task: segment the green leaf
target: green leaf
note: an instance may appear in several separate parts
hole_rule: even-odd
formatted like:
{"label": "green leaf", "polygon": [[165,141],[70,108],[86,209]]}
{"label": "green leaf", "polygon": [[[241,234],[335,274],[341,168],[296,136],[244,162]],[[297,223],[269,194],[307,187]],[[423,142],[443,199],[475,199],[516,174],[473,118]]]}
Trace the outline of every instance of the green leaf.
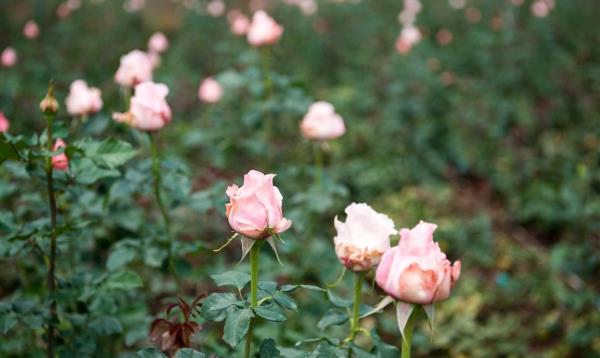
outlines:
{"label": "green leaf", "polygon": [[242,272],[233,271],[229,271],[224,273],[211,275],[211,277],[218,287],[230,285],[236,287],[240,291],[249,283],[251,278],[249,274]]}
{"label": "green leaf", "polygon": [[108,335],[117,334],[123,332],[123,327],[119,321],[115,318],[111,316],[103,316],[95,319],[89,324],[90,328],[98,335]]}
{"label": "green leaf", "polygon": [[120,176],[120,172],[115,169],[106,169],[98,167],[92,160],[85,158],[77,158],[70,161],[70,170],[73,174],[76,182],[85,185],[89,185],[94,183],[101,179],[111,177],[116,177]]}
{"label": "green leaf", "polygon": [[262,341],[262,342],[259,349],[259,358],[276,358],[281,356],[279,351],[276,347],[275,341],[272,339],[266,339]]}
{"label": "green leaf", "polygon": [[381,358],[395,358],[400,356],[400,352],[398,348],[392,345],[386,343],[378,336],[376,328],[371,331],[372,343],[373,341],[373,347],[371,351],[376,357]]}
{"label": "green leaf", "polygon": [[276,306],[276,305],[272,304],[267,306],[255,307],[253,309],[256,314],[265,319],[270,321],[281,322],[286,320],[286,318],[282,311]]}
{"label": "green leaf", "polygon": [[159,350],[155,348],[147,348],[140,350],[135,353],[135,356],[139,358],[167,358],[167,356],[165,355]]}
{"label": "green leaf", "polygon": [[273,300],[280,305],[285,308],[293,311],[297,310],[297,305],[295,301],[289,296],[283,293],[279,292],[275,292],[273,295]]}
{"label": "green leaf", "polygon": [[223,340],[233,348],[238,345],[240,341],[244,338],[248,331],[251,319],[253,316],[252,309],[248,308],[242,309],[234,309],[229,311],[225,323],[224,329]]}
{"label": "green leaf", "polygon": [[292,285],[289,284],[281,286],[281,290],[283,292],[288,292],[296,290],[297,288],[301,288],[309,290],[318,291],[326,291],[326,290],[320,287],[312,285]]}
{"label": "green leaf", "polygon": [[202,305],[200,311],[202,316],[206,319],[212,321],[222,321],[226,316],[226,310],[233,305],[238,302],[238,298],[232,293],[213,293],[206,298],[202,301]]}
{"label": "green leaf", "polygon": [[20,160],[21,156],[19,152],[19,147],[25,145],[21,142],[17,143],[14,138],[10,138],[6,137],[3,133],[0,133],[0,164],[6,160]]}
{"label": "green leaf", "polygon": [[106,266],[108,270],[113,271],[121,268],[125,266],[135,258],[137,250],[131,247],[125,246],[119,246],[113,251],[112,251],[107,260]]}
{"label": "green leaf", "polygon": [[99,165],[110,169],[114,169],[123,164],[136,155],[137,151],[129,143],[116,139],[110,138],[102,141],[101,142],[89,140],[85,140],[79,143],[80,147],[86,156]]}
{"label": "green leaf", "polygon": [[329,309],[326,315],[321,318],[317,324],[317,327],[321,330],[323,330],[329,326],[334,325],[339,325],[343,324],[348,321],[348,316],[345,312],[338,309]]}
{"label": "green leaf", "polygon": [[327,290],[327,295],[329,299],[329,300],[334,306],[342,308],[349,307],[354,303],[350,300],[347,300],[342,298],[338,296],[331,290]]}
{"label": "green leaf", "polygon": [[175,358],[203,358],[207,356],[204,353],[196,351],[190,348],[180,348],[176,353],[174,357]]}
{"label": "green leaf", "polygon": [[126,290],[133,289],[139,287],[143,285],[142,281],[139,275],[132,271],[128,270],[124,270],[111,274],[103,285],[108,289],[121,289]]}
{"label": "green leaf", "polygon": [[0,331],[4,334],[6,334],[16,325],[17,321],[17,317],[15,313],[14,312],[10,312],[7,314],[3,313],[0,317]]}

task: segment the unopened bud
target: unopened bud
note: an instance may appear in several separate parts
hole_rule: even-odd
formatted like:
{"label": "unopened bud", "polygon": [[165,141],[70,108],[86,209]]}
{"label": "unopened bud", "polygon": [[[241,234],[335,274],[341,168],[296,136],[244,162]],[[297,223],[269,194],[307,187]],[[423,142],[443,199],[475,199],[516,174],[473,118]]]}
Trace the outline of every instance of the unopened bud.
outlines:
{"label": "unopened bud", "polygon": [[53,88],[51,84],[50,86],[47,93],[47,94],[42,101],[41,100],[40,107],[41,111],[45,114],[54,114],[58,111],[59,107],[58,101],[56,99],[53,94]]}

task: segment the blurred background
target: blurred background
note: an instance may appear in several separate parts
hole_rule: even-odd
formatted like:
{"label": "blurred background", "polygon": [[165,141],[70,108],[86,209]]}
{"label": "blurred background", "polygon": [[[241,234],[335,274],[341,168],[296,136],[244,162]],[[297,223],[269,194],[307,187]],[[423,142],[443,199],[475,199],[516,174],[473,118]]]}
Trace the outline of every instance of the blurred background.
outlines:
{"label": "blurred background", "polygon": [[[0,52],[12,47],[17,59],[0,67],[0,109],[10,121],[9,133],[29,136],[46,126],[37,106],[52,78],[62,107],[71,82],[79,78],[101,89],[105,107],[82,126],[81,136],[121,138],[141,151],[117,176],[106,177],[85,188],[65,188],[58,201],[62,211],[70,211],[70,221],[89,223],[82,233],[62,236],[61,246],[68,259],[59,264],[59,273],[71,276],[64,299],[73,303],[61,320],[66,356],[125,356],[151,344],[148,338],[149,323],[178,293],[186,298],[216,290],[208,275],[230,269],[246,271],[238,244],[232,244],[222,254],[211,252],[231,235],[224,214],[225,188],[251,169],[277,174],[276,184],[284,195],[284,215],[295,222],[280,253],[284,267],[266,253],[261,275],[285,283],[308,283],[322,286],[335,280],[341,269],[333,250],[333,220],[350,202],[365,202],[393,218],[398,228],[414,226],[420,219],[439,224],[436,239],[451,260],[462,260],[463,273],[450,299],[438,305],[434,334],[424,326],[416,331],[414,349],[416,356],[489,357],[600,357],[600,59],[599,2],[595,0],[441,0],[424,2],[410,23],[419,30],[420,39],[406,44],[399,33],[406,27],[402,0],[313,1],[89,0],[0,0]],[[112,113],[126,110],[115,76],[121,56],[134,49],[146,50],[149,37],[160,30],[171,42],[154,74],[154,80],[168,84],[173,120],[161,133],[160,141],[167,168],[164,181],[179,254],[177,269],[185,279],[182,292],[174,292],[156,236],[161,220],[152,200],[147,141],[112,120]],[[44,346],[41,314],[35,308],[43,298],[45,268],[41,260],[18,241],[0,240],[0,356],[40,356]],[[33,180],[22,163],[0,163],[0,231],[46,216],[42,182]],[[247,14],[264,7],[286,31],[269,53],[273,95],[265,100],[261,58],[244,37],[231,34],[227,13],[235,8]],[[315,292],[296,292],[300,313],[288,315],[288,323],[263,325],[256,334],[276,338],[279,347],[291,347],[296,341],[322,335],[316,324],[332,305]],[[302,138],[298,125],[311,102],[318,100],[330,101],[346,122],[347,134],[321,147]],[[144,280],[144,288],[116,292],[90,291],[97,276],[127,266]],[[222,325],[208,322],[193,341],[196,348],[226,356],[233,354],[221,340]],[[222,100],[215,104],[200,103],[197,93],[200,81],[211,75],[225,88]],[[389,344],[400,344],[393,312],[377,316],[377,333]],[[316,170],[314,154],[324,151],[323,184],[315,185]],[[352,294],[349,274],[335,291],[347,299]],[[273,119],[272,135],[266,141],[260,124],[267,116]],[[374,305],[382,292],[372,289],[364,301]],[[344,338],[344,327],[329,327],[330,334]],[[70,124],[71,117],[62,109],[57,120]],[[376,321],[370,317],[362,324],[374,328]]]}

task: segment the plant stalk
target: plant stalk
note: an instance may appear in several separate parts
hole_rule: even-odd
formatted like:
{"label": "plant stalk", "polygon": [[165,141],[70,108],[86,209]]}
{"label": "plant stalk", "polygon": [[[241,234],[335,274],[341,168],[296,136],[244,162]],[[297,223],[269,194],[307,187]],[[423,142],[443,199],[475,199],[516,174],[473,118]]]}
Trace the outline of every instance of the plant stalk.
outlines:
{"label": "plant stalk", "polygon": [[[258,284],[259,262],[260,247],[263,241],[257,240],[253,245],[251,249],[250,255],[251,263],[251,282],[250,301],[251,307],[258,307]],[[244,358],[249,358],[251,353],[252,334],[254,322],[251,320],[249,329],[246,337]]]}
{"label": "plant stalk", "polygon": [[[53,184],[53,175],[52,156],[46,158],[45,166],[50,215],[51,230],[50,245],[50,257],[48,263],[47,285],[50,302],[49,313],[50,312],[47,330],[47,358],[54,358],[54,343],[55,329],[54,325],[57,320],[57,312],[56,303],[54,295],[56,290],[55,279],[56,253],[56,230],[57,212],[55,196]],[[47,151],[52,153],[53,143],[53,135],[52,128],[54,120],[54,114],[46,114],[47,130]]]}
{"label": "plant stalk", "polygon": [[402,340],[401,358],[411,358],[411,345],[414,326],[417,314],[417,308],[411,314],[408,320],[404,329],[404,336]]}

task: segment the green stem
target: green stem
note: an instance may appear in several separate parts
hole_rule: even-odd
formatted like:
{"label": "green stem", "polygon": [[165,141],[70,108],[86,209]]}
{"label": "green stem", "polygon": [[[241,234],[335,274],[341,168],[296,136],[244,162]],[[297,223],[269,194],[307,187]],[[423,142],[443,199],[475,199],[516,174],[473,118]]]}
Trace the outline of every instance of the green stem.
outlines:
{"label": "green stem", "polygon": [[173,274],[177,284],[177,288],[179,288],[180,284],[178,276],[177,276],[173,260],[173,240],[171,236],[170,223],[169,216],[163,201],[160,188],[162,179],[161,174],[161,160],[158,145],[158,139],[156,134],[151,134],[152,167],[153,181],[153,187],[154,195],[162,217],[168,241],[168,248],[167,257],[169,268]]}
{"label": "green stem", "polygon": [[[257,240],[253,245],[251,249],[250,255],[251,263],[251,282],[250,301],[251,307],[258,307],[258,284],[259,262],[260,247],[263,241]],[[252,334],[254,322],[251,320],[249,329],[246,337],[244,358],[249,358],[251,353]]]}
{"label": "green stem", "polygon": [[[57,311],[55,297],[54,297],[56,289],[55,282],[56,248],[56,230],[57,212],[55,196],[53,185],[53,176],[52,157],[46,157],[45,165],[50,214],[51,229],[50,256],[48,263],[48,269],[47,282],[50,305],[50,312],[47,331],[48,340],[47,351],[47,356],[50,358],[54,357],[54,341],[55,329],[54,325],[57,320]],[[54,114],[46,114],[47,128],[47,151],[52,153],[53,143],[53,134],[52,129],[54,118]]]}
{"label": "green stem", "polygon": [[315,180],[317,188],[318,189],[320,190],[322,186],[323,166],[323,155],[320,143],[317,143],[314,148],[315,154],[315,165],[316,169]]}
{"label": "green stem", "polygon": [[[264,88],[263,96],[263,100],[266,102],[271,98],[272,94],[272,82],[270,76],[270,48],[268,46],[260,48],[260,53],[262,69],[263,81],[263,90]],[[265,140],[269,140],[271,135],[271,130],[272,124],[271,113],[269,109],[265,115],[264,122],[264,132]]]}
{"label": "green stem", "polygon": [[365,274],[364,272],[360,272],[355,274],[354,299],[353,310],[353,314],[352,318],[351,325],[350,341],[353,341],[357,334],[359,330],[359,310],[361,299],[362,286]]}
{"label": "green stem", "polygon": [[413,332],[414,324],[416,319],[417,313],[417,308],[411,314],[408,320],[404,329],[404,336],[402,340],[401,358],[411,358],[411,344]]}

